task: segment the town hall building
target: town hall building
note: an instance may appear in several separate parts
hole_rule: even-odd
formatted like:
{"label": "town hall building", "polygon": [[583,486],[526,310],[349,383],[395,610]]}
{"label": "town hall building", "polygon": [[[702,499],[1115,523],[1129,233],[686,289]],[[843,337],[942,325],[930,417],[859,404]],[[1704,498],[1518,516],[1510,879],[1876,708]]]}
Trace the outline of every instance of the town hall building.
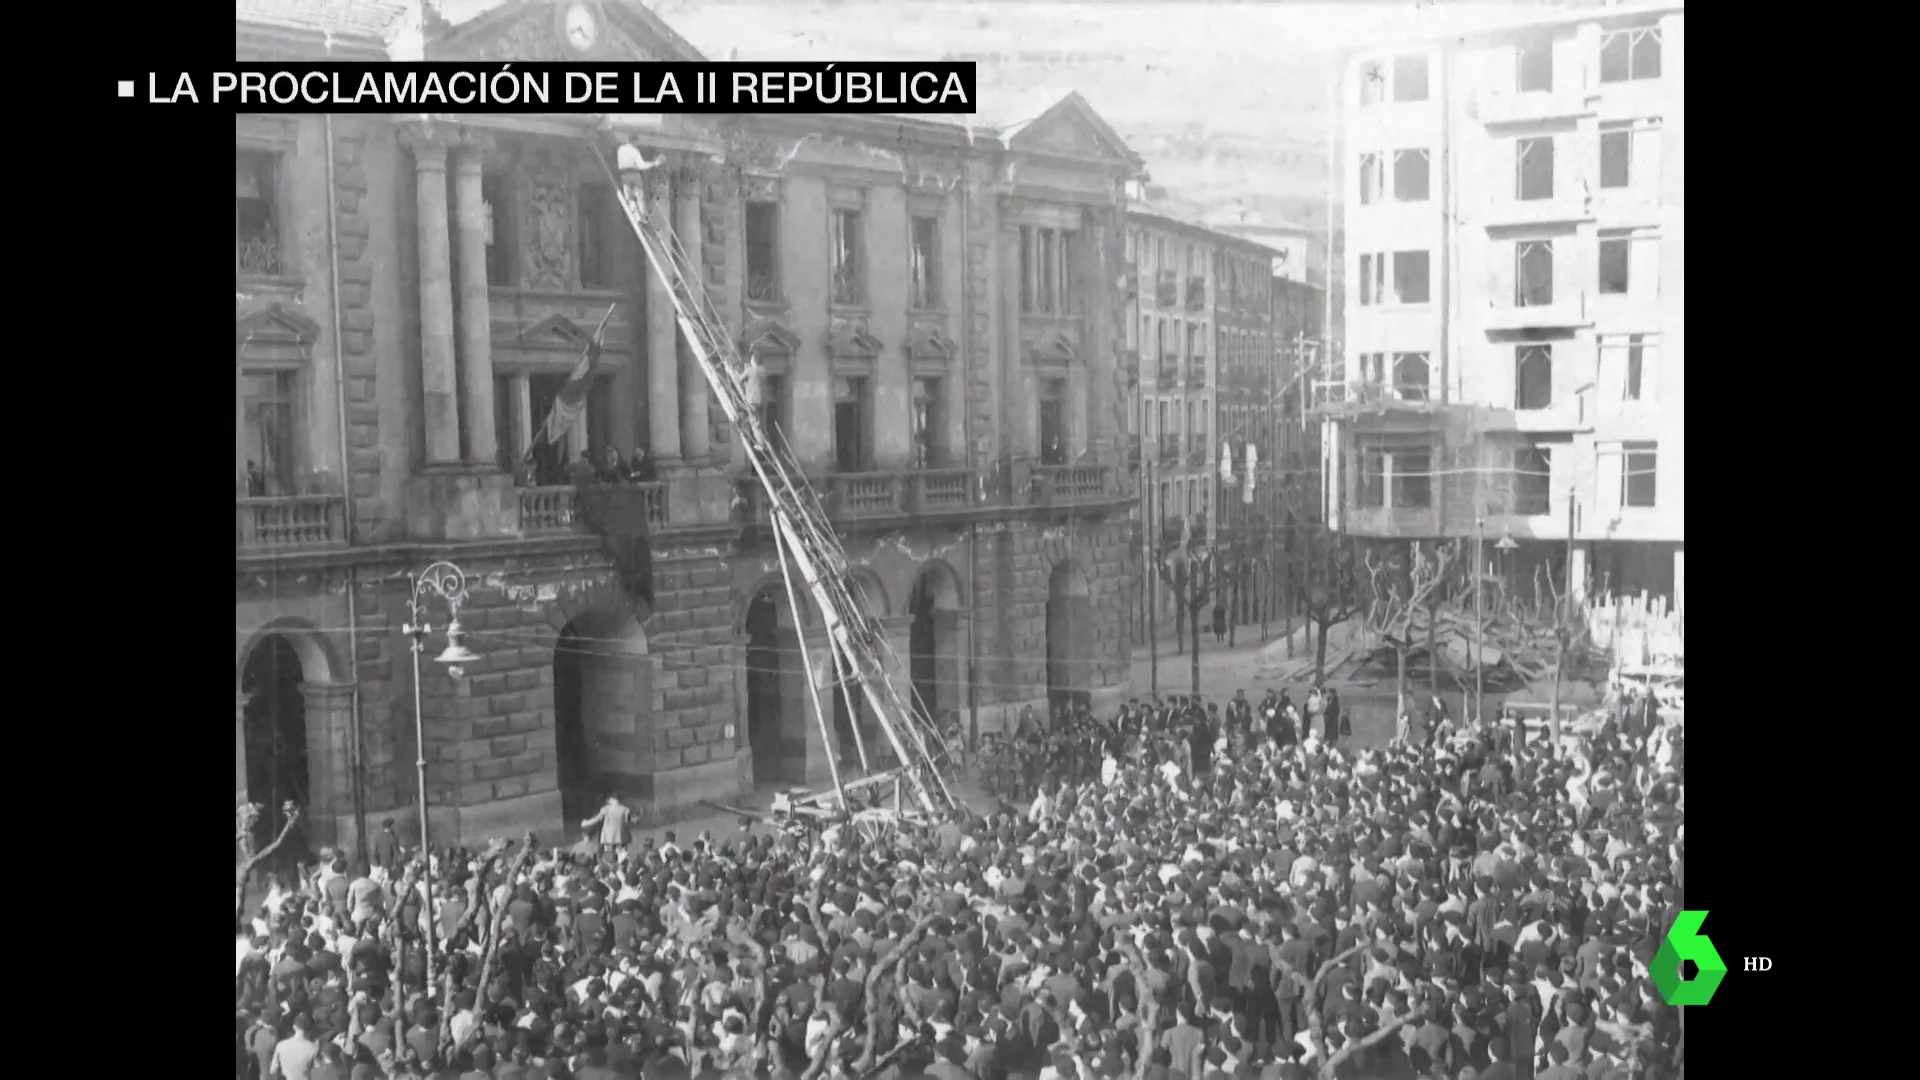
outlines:
{"label": "town hall building", "polygon": [[[368,820],[412,820],[419,757],[435,842],[569,828],[610,793],[662,821],[765,784],[822,786],[863,722],[833,690],[817,615],[789,604],[759,490],[623,214],[604,163],[627,141],[656,161],[649,213],[672,224],[741,351],[763,364],[768,419],[787,439],[847,551],[864,598],[930,709],[989,731],[1053,700],[1108,707],[1128,694],[1133,477],[1120,467],[1129,373],[1120,366],[1125,192],[1141,161],[1081,98],[1069,94],[1008,117],[879,116],[241,115],[236,122],[236,790],[244,801],[305,806],[313,843],[363,843]],[[692,47],[636,0],[512,0],[456,24],[391,0],[237,0],[238,60],[702,60]],[[622,462],[638,476],[652,530],[654,602],[623,586],[600,538],[578,521],[573,486],[584,463]],[[407,576],[443,560],[464,572],[460,623],[476,659],[455,671],[431,660],[446,643],[447,604],[429,594],[418,617],[433,627],[415,686]],[[605,319],[605,351],[582,417],[557,447],[536,438],[587,339]],[[818,703],[808,701],[803,655],[821,672]]]}

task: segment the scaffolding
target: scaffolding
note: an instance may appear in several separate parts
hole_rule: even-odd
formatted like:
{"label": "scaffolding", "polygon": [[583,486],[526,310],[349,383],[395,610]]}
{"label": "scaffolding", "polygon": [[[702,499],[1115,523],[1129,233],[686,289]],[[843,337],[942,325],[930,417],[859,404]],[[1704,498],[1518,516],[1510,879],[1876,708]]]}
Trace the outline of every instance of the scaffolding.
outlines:
{"label": "scaffolding", "polygon": [[[758,407],[759,376],[745,363],[665,215],[648,213],[646,185],[655,165],[623,145],[618,172],[602,157],[628,222],[673,306],[678,326],[718,405],[738,435],[748,464],[767,497],[771,529],[796,627],[806,625],[795,576],[813,601],[825,629],[832,681],[845,694],[862,763],[869,762],[851,695],[862,693],[899,766],[857,787],[895,786],[897,812],[911,813],[908,803],[929,814],[959,802],[944,774],[953,754],[924,709],[911,708],[897,686],[914,695],[912,684],[861,597],[847,557],[781,432],[764,424]],[[792,800],[817,809],[832,798],[848,816],[856,811],[835,759],[830,724],[820,702],[820,685],[802,633],[803,665],[814,713],[832,773],[834,791]]]}

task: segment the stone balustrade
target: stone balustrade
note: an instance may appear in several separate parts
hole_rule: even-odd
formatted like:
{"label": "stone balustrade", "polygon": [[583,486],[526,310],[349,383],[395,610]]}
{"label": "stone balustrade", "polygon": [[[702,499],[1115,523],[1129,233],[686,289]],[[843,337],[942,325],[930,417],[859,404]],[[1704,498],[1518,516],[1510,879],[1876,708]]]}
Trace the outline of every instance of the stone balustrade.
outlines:
{"label": "stone balustrade", "polygon": [[237,498],[237,547],[240,552],[275,551],[345,544],[344,499],[336,495],[294,495]]}
{"label": "stone balustrade", "polygon": [[1032,473],[1032,495],[1034,503],[1055,506],[1098,501],[1107,497],[1110,490],[1111,467],[1099,465],[1067,465],[1063,466],[1036,466]]}
{"label": "stone balustrade", "polygon": [[[551,535],[571,532],[585,525],[577,506],[576,489],[572,484],[518,488],[520,530],[525,535]],[[667,526],[665,483],[657,481],[633,485],[646,500],[649,525],[656,529]]]}

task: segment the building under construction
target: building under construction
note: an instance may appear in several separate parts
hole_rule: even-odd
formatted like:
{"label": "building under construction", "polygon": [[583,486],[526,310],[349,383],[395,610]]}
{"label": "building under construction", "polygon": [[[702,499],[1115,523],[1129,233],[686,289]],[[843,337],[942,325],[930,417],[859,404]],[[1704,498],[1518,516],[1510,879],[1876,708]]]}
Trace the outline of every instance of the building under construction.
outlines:
{"label": "building under construction", "polygon": [[1345,334],[1340,365],[1314,388],[1313,410],[1324,421],[1329,521],[1343,534],[1385,540],[1481,537],[1488,568],[1523,585],[1544,568],[1586,590],[1662,595],[1681,608],[1684,588],[1684,172],[1684,15],[1681,4],[1623,4],[1543,13],[1474,36],[1380,44],[1347,59],[1343,70],[1340,169],[1345,238]]}

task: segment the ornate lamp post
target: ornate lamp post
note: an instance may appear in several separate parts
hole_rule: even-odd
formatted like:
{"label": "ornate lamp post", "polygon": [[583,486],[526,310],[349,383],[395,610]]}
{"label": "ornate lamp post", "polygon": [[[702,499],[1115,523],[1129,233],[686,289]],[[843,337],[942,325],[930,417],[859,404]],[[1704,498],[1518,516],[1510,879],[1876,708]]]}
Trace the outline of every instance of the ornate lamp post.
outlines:
{"label": "ornate lamp post", "polygon": [[417,574],[408,574],[411,588],[409,603],[410,620],[401,630],[411,641],[413,679],[413,705],[416,748],[416,793],[421,852],[426,861],[422,878],[426,889],[423,906],[427,921],[425,966],[428,988],[433,987],[435,934],[432,907],[432,870],[429,825],[423,707],[421,687],[421,659],[426,639],[433,630],[425,614],[425,603],[430,596],[445,601],[449,610],[446,647],[434,660],[445,666],[454,679],[464,675],[463,666],[480,658],[466,647],[458,613],[467,596],[465,573],[453,563],[442,561],[433,564]]}

